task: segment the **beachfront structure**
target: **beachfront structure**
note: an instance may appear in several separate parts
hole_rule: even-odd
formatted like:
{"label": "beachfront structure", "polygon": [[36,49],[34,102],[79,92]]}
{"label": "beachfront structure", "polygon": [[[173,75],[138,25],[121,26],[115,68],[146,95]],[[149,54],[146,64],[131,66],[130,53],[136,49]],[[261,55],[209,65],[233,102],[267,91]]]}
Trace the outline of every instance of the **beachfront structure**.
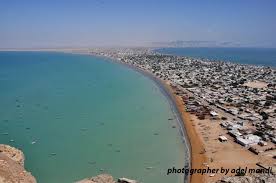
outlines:
{"label": "beachfront structure", "polygon": [[241,137],[237,137],[236,140],[236,141],[243,146],[248,147],[253,145],[257,145],[261,140],[262,139],[258,136],[251,134]]}
{"label": "beachfront structure", "polygon": [[219,116],[217,112],[213,111],[210,111],[211,118],[214,119],[218,119]]}
{"label": "beachfront structure", "polygon": [[[167,82],[172,86],[177,88],[177,95],[181,96],[186,105],[186,111],[195,115],[200,119],[204,119],[208,110],[208,115],[215,116],[218,120],[220,115],[216,116],[216,114],[222,114],[225,120],[231,121],[221,123],[221,126],[227,130],[229,134],[233,136],[236,141],[242,145],[247,146],[258,143],[261,139],[267,142],[271,141],[276,144],[276,69],[269,67],[249,65],[245,65],[227,62],[221,62],[204,59],[198,59],[180,56],[166,55],[160,54],[155,52],[150,49],[140,48],[128,49],[130,48],[122,48],[118,49],[92,49],[91,53],[97,55],[104,55],[121,61],[122,62],[150,72],[159,78]],[[190,97],[184,97],[187,93]]]}
{"label": "beachfront structure", "polygon": [[242,134],[236,129],[232,129],[234,130],[229,130],[228,133],[229,135],[235,138],[240,137]]}
{"label": "beachfront structure", "polygon": [[223,136],[219,136],[219,140],[222,142],[226,142],[228,140],[227,137]]}

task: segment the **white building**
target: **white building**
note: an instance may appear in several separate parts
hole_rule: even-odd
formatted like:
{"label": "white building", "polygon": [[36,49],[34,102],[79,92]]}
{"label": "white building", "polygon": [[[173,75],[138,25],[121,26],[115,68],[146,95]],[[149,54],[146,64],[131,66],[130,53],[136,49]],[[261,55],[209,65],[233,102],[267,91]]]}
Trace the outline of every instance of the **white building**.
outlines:
{"label": "white building", "polygon": [[253,145],[256,145],[260,142],[261,138],[261,137],[251,134],[250,134],[248,135],[247,135],[243,137],[237,137],[236,140],[238,143],[246,147]]}

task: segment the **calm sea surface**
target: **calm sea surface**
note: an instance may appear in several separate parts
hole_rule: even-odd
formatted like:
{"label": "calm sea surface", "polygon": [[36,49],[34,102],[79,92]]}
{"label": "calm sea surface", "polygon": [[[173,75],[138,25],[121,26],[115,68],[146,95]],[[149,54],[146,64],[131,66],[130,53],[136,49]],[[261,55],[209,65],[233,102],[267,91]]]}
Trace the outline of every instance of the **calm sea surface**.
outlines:
{"label": "calm sea surface", "polygon": [[205,58],[214,60],[218,60],[229,61],[244,64],[260,65],[267,66],[276,67],[276,48],[162,48],[156,50],[161,53],[192,57],[197,58]]}
{"label": "calm sea surface", "polygon": [[178,175],[166,176],[167,168],[174,166],[180,168],[184,166],[184,146],[181,140],[179,129],[171,127],[178,124],[175,120],[169,121],[174,115],[167,99],[150,79],[124,66],[106,61],[103,59],[90,56],[58,53],[36,52],[0,52],[0,143],[9,144],[23,150],[26,157],[25,166],[37,179],[39,183],[68,183],[84,178],[97,175],[104,172],[110,173],[117,178],[123,176],[135,179],[145,183],[173,183],[183,181],[183,177]]}

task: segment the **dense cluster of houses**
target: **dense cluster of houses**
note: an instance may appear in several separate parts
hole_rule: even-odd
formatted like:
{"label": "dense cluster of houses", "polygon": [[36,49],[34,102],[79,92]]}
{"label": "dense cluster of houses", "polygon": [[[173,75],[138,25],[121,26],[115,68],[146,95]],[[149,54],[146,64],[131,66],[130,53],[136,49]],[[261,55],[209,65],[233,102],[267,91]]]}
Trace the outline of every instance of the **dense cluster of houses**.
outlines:
{"label": "dense cluster of houses", "polygon": [[[193,94],[193,96],[181,96],[186,105],[187,111],[196,115],[200,119],[204,119],[207,114],[214,118],[218,116],[214,108],[218,109],[232,116],[235,120],[230,121],[222,120],[221,126],[229,131],[227,132],[234,138],[236,142],[246,147],[252,147],[256,145],[265,146],[269,143],[276,143],[276,69],[268,67],[238,64],[226,62],[197,59],[187,57],[157,54],[146,49],[138,49],[104,50],[92,50],[91,52],[98,55],[111,57],[124,63],[132,65],[152,73],[157,77],[161,79],[170,81],[172,86],[177,86]],[[219,137],[221,141],[227,140],[227,137]],[[182,89],[179,89],[180,94]],[[244,123],[251,125],[245,125]]]}

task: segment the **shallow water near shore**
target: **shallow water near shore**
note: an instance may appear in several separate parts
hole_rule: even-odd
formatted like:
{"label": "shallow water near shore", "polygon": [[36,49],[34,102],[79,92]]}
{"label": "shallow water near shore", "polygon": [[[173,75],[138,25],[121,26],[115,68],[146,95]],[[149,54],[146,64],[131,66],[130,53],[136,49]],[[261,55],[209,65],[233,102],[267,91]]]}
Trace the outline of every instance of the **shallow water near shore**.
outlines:
{"label": "shallow water near shore", "polygon": [[0,143],[7,144],[22,149],[26,157],[25,166],[36,178],[39,183],[67,183],[104,173],[108,173],[116,177],[127,177],[146,183],[152,183],[183,182],[183,175],[166,175],[167,169],[172,167],[183,168],[185,159],[185,151],[178,128],[171,128],[178,125],[169,103],[165,97],[153,81],[141,74],[121,65],[105,61],[101,58],[85,55],[39,52],[0,52]]}

